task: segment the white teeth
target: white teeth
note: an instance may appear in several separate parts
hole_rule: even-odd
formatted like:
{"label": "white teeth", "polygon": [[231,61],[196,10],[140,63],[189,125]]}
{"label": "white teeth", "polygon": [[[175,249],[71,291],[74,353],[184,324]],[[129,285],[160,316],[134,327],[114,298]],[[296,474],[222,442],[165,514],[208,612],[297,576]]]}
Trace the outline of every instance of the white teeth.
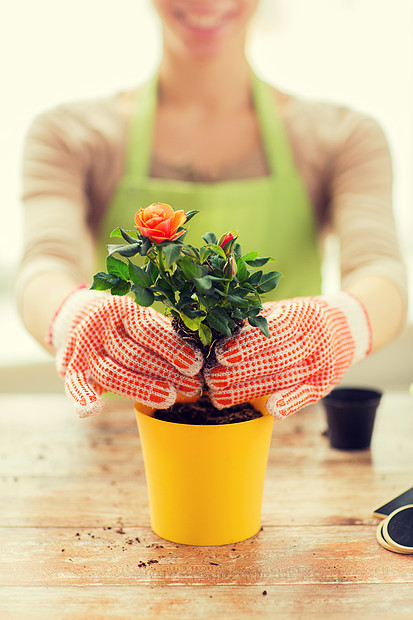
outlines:
{"label": "white teeth", "polygon": [[219,26],[222,21],[222,15],[212,15],[186,14],[184,17],[185,22],[190,26],[195,28],[204,29],[211,29]]}

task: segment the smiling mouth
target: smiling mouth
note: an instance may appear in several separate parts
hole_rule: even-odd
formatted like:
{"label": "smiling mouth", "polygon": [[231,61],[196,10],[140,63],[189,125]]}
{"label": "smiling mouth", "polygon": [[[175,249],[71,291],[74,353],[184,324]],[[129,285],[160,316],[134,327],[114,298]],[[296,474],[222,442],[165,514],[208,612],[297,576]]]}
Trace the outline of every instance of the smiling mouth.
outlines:
{"label": "smiling mouth", "polygon": [[174,12],[174,17],[186,26],[194,30],[202,31],[206,32],[215,30],[221,27],[227,23],[231,17],[231,12],[200,12],[188,10],[188,11],[180,9]]}

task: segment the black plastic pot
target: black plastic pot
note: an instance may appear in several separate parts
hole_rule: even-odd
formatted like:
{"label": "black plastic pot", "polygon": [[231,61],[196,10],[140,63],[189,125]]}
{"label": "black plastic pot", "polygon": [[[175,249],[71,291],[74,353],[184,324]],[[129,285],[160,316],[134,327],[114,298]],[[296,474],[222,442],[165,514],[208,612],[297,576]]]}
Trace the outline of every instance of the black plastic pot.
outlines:
{"label": "black plastic pot", "polygon": [[328,428],[328,435],[331,447],[343,450],[362,450],[370,447],[377,408],[382,396],[382,392],[376,389],[356,388],[335,388],[330,394],[323,398],[323,402],[326,412]]}

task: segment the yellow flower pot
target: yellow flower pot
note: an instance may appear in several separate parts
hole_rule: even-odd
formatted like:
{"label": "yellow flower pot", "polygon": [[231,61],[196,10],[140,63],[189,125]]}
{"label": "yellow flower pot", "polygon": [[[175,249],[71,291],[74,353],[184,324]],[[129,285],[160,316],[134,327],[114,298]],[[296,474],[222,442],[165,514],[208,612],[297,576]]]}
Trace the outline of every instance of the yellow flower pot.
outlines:
{"label": "yellow flower pot", "polygon": [[256,534],[261,526],[261,511],[264,482],[273,425],[273,419],[265,409],[266,398],[255,400],[252,404],[263,413],[262,417],[240,423],[220,425],[190,425],[173,423],[155,419],[148,408],[137,404],[135,408],[143,454],[151,513],[151,526],[154,532],[166,540],[189,545],[221,545],[239,542]]}

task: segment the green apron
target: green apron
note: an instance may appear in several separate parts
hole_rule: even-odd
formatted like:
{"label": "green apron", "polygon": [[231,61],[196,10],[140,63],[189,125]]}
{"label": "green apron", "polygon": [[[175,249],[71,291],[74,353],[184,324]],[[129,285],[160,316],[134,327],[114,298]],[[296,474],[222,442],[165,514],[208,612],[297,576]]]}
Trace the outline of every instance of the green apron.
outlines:
{"label": "green apron", "polygon": [[284,275],[274,293],[263,296],[263,301],[274,299],[320,294],[321,284],[321,265],[314,213],[302,181],[295,166],[289,142],[270,87],[253,75],[253,97],[269,171],[269,176],[259,178],[208,183],[187,182],[149,177],[152,148],[152,140],[157,102],[157,76],[145,85],[138,99],[136,112],[132,121],[126,157],[126,169],[106,213],[99,236],[100,252],[99,269],[105,269],[106,244],[115,241],[109,239],[110,232],[119,226],[127,230],[134,228],[134,212],[154,202],[169,203],[174,209],[199,210],[198,214],[190,221],[186,242],[198,247],[203,244],[202,235],[211,230],[219,237],[229,230],[237,230],[243,253],[258,250],[260,256],[272,256],[277,261],[269,263],[269,269],[279,271]]}

